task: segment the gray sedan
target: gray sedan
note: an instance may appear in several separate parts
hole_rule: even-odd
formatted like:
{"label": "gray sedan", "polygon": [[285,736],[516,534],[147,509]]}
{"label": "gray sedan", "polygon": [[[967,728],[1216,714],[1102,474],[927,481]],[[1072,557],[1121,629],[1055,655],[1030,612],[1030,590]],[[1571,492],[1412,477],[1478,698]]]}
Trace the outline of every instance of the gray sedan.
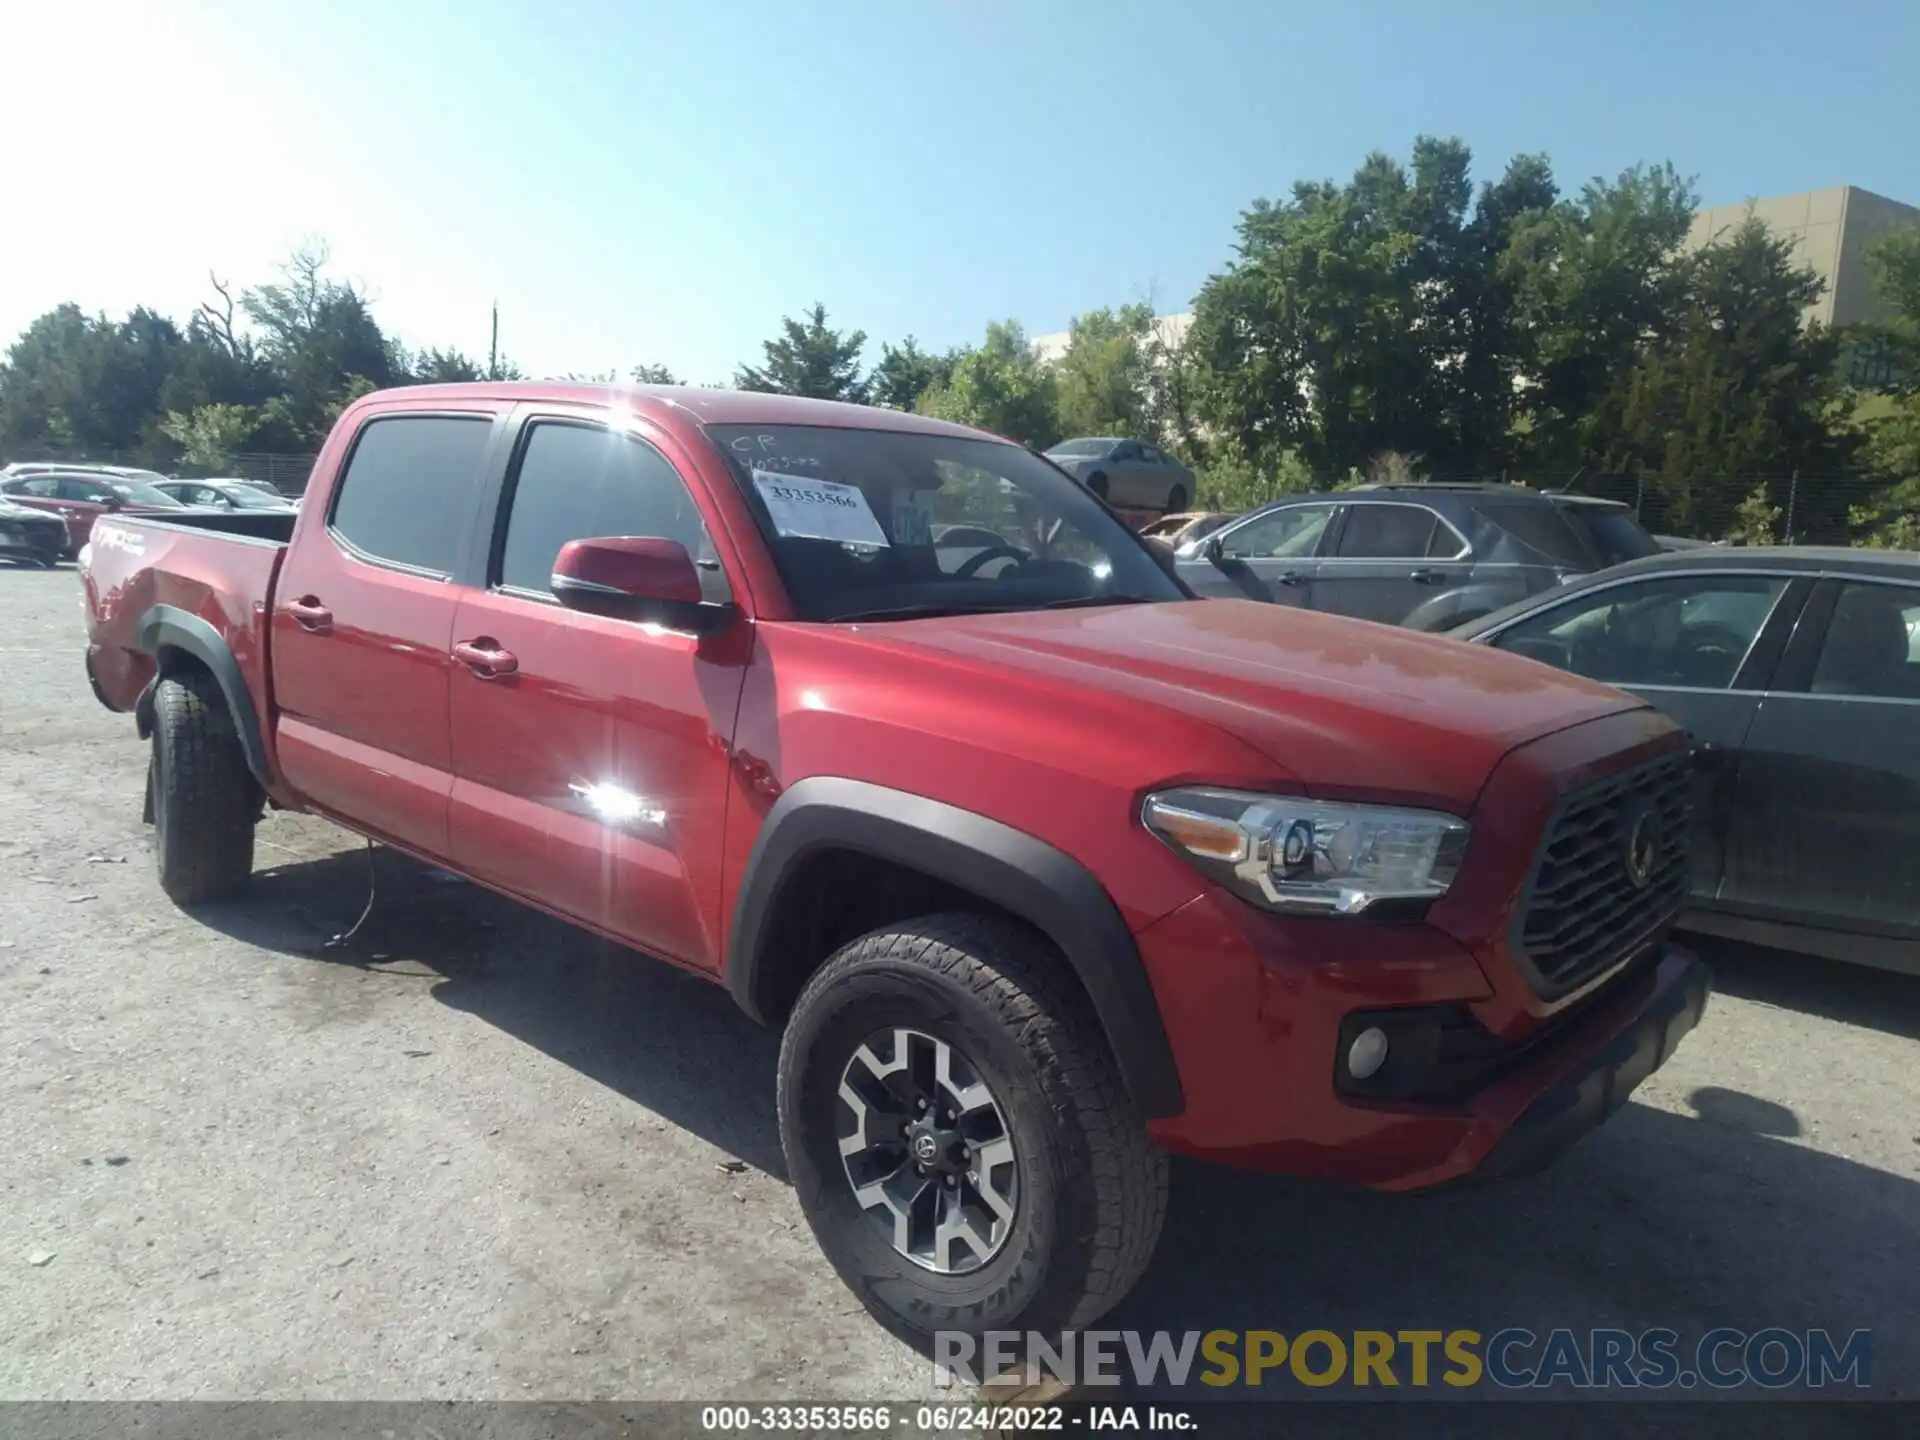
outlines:
{"label": "gray sedan", "polygon": [[1045,452],[1046,457],[1114,507],[1175,512],[1185,510],[1196,490],[1193,474],[1161,449],[1145,441],[1118,437],[1089,437],[1064,441]]}
{"label": "gray sedan", "polygon": [[[1920,554],[1856,549],[1710,547],[1662,553],[1596,574],[1485,616],[1452,632],[1459,639],[1500,648],[1633,691],[1685,727],[1693,741],[1695,869],[1687,927],[1752,942],[1920,974]],[[1622,791],[1608,810],[1612,830],[1626,832],[1637,798]],[[1589,838],[1596,852],[1632,839],[1599,826]]]}

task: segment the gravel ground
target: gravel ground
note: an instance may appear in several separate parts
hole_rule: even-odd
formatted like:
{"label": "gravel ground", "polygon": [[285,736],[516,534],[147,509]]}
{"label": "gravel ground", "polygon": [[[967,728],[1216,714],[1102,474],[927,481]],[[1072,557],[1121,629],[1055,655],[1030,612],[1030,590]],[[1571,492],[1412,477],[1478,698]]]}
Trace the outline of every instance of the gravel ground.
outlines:
{"label": "gravel ground", "polygon": [[[935,1393],[924,1362],[873,1325],[819,1256],[783,1179],[773,1105],[776,1041],[741,1017],[721,990],[624,952],[305,818],[273,817],[262,827],[256,893],[206,920],[188,920],[159,895],[138,813],[145,747],[87,693],[75,575],[0,570],[0,1391],[9,1399],[914,1398]],[[1177,1329],[1671,1327],[1693,1337],[1713,1326],[1873,1329],[1875,1391],[1920,1394],[1913,1283],[1920,1250],[1920,982],[1780,955],[1720,950],[1709,1018],[1627,1110],[1545,1176],[1421,1201],[1351,1194],[1193,1165],[1177,1167],[1169,1228],[1152,1270],[1112,1326]],[[380,902],[351,947],[322,948],[361,912],[371,864]]]}

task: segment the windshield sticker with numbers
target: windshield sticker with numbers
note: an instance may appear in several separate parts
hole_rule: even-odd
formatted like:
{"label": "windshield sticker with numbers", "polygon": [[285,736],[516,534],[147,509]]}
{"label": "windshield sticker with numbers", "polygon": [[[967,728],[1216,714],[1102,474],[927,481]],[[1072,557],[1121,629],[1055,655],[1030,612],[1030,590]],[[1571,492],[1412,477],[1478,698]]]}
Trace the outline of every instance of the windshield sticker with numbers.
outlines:
{"label": "windshield sticker with numbers", "polygon": [[790,538],[811,538],[856,545],[888,547],[888,539],[858,486],[755,469],[751,472],[753,480],[779,535]]}

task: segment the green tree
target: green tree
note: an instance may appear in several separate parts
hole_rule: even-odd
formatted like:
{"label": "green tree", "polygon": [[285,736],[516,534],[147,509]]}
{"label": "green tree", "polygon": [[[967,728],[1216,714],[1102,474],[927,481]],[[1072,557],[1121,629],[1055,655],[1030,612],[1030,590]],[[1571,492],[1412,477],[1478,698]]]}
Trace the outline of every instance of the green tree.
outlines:
{"label": "green tree", "polygon": [[979,428],[1043,449],[1061,438],[1054,378],[1049,368],[1039,364],[1022,327],[1015,321],[989,324],[983,344],[958,353],[949,382],[922,393],[917,409],[920,413]]}
{"label": "green tree", "polygon": [[454,348],[443,349],[436,347],[425,350],[414,356],[406,366],[395,365],[396,379],[400,373],[415,383],[471,383],[486,379],[486,368],[483,363]]}
{"label": "green tree", "polygon": [[119,322],[86,314],[70,303],[38,317],[11,347],[0,370],[0,445],[13,452],[40,450],[103,459],[136,454],[156,441],[161,394],[186,340],[171,320],[140,307]]}
{"label": "green tree", "polygon": [[1382,450],[1422,454],[1444,472],[1500,468],[1512,443],[1515,374],[1513,277],[1502,267],[1515,236],[1550,209],[1556,192],[1544,159],[1522,156],[1476,198],[1469,177],[1471,154],[1462,142],[1423,136],[1416,141],[1410,167],[1379,153],[1368,157],[1348,183],[1299,183],[1283,202],[1257,201],[1241,217],[1235,260],[1202,287],[1188,344],[1200,372],[1200,413],[1206,427],[1233,440],[1252,459],[1293,449],[1321,474],[1363,469]]}
{"label": "green tree", "polygon": [[1728,530],[1725,538],[1735,545],[1771,545],[1779,543],[1782,533],[1783,510],[1769,498],[1768,486],[1763,482],[1749,491],[1736,508],[1733,524]]}
{"label": "green tree", "polygon": [[1593,180],[1577,197],[1518,218],[1496,268],[1512,300],[1508,333],[1518,392],[1516,423],[1527,439],[1520,459],[1543,471],[1567,473],[1596,463],[1612,442],[1605,425],[1619,417],[1604,404],[1645,355],[1648,347],[1674,335],[1689,277],[1680,250],[1696,206],[1694,190],[1670,165],[1631,168],[1612,182]]}
{"label": "green tree", "polygon": [[956,356],[954,352],[938,355],[922,350],[914,337],[909,335],[899,348],[883,343],[881,359],[873,368],[868,381],[869,396],[873,404],[901,411],[913,411],[925,393],[950,383]]}
{"label": "green tree", "polygon": [[264,407],[262,427],[284,448],[317,448],[348,398],[394,383],[394,357],[363,295],[353,286],[325,274],[331,255],[323,242],[300,246],[282,266],[279,281],[249,289],[241,296],[240,307],[262,334],[261,352],[275,373],[282,391]]}
{"label": "green tree", "polygon": [[1891,320],[1874,328],[1869,338],[1880,344],[1896,363],[1893,394],[1878,401],[1879,413],[1867,423],[1863,452],[1877,486],[1851,513],[1851,521],[1867,544],[1920,551],[1920,226],[1910,226],[1884,236],[1867,255],[1879,294],[1891,306]]}
{"label": "green tree", "polygon": [[865,403],[868,389],[861,377],[859,359],[867,338],[864,331],[843,332],[828,327],[825,306],[818,303],[799,320],[784,316],[781,336],[763,343],[767,363],[762,367],[741,366],[735,384],[744,390]]}
{"label": "green tree", "polygon": [[1301,493],[1319,488],[1310,468],[1292,451],[1280,451],[1257,463],[1241,453],[1237,442],[1230,438],[1210,445],[1207,457],[1198,468],[1196,508],[1232,512],[1248,511],[1286,494]]}
{"label": "green tree", "polygon": [[634,366],[630,372],[631,382],[641,385],[675,386],[682,383],[666,365],[642,363]]}
{"label": "green tree", "polygon": [[[1632,366],[1596,404],[1588,424],[1590,452],[1604,470],[1639,472],[1664,508],[1662,523],[1693,533],[1733,524],[1747,534],[1762,504],[1783,504],[1794,473],[1835,477],[1851,464],[1850,444],[1836,417],[1842,402],[1837,377],[1839,342],[1828,330],[1802,326],[1802,313],[1821,293],[1822,282],[1795,262],[1790,244],[1751,218],[1730,235],[1678,262],[1674,275],[1676,303],[1671,335],[1646,346]],[[1796,535],[1843,535],[1846,527],[1845,495],[1831,487],[1809,488],[1795,509]],[[1756,498],[1748,492],[1756,477],[1768,477],[1768,492]]]}
{"label": "green tree", "polygon": [[159,423],[159,428],[179,447],[181,461],[191,467],[216,474],[228,469],[234,456],[240,453],[259,425],[260,414],[246,406],[227,404],[208,404],[187,412],[169,412]]}
{"label": "green tree", "polygon": [[1059,428],[1066,435],[1093,436],[1114,434],[1161,439],[1150,405],[1150,347],[1154,317],[1150,306],[1134,305],[1117,310],[1102,309],[1072,318],[1067,351],[1053,367]]}

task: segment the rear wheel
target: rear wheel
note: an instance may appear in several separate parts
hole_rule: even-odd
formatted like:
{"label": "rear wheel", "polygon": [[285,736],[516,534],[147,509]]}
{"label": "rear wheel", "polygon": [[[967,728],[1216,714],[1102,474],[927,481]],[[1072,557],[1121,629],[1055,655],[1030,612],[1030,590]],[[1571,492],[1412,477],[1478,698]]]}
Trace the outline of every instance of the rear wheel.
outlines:
{"label": "rear wheel", "polygon": [[180,906],[228,898],[244,888],[252,871],[258,789],[246,763],[235,726],[218,686],[205,673],[190,671],[161,678],[155,696],[155,718],[147,805],[155,826],[155,852],[161,888]]}
{"label": "rear wheel", "polygon": [[1056,960],[1037,936],[1009,923],[969,914],[928,916],[851,942],[808,983],[787,1026],[780,1057],[779,1106],[784,1152],[800,1203],[828,1259],[869,1310],[895,1333],[920,1341],[941,1330],[1031,1329],[1049,1332],[1086,1325],[1121,1300],[1144,1270],[1161,1228],[1167,1193],[1167,1157],[1152,1145],[1086,1005],[1056,972]]}

